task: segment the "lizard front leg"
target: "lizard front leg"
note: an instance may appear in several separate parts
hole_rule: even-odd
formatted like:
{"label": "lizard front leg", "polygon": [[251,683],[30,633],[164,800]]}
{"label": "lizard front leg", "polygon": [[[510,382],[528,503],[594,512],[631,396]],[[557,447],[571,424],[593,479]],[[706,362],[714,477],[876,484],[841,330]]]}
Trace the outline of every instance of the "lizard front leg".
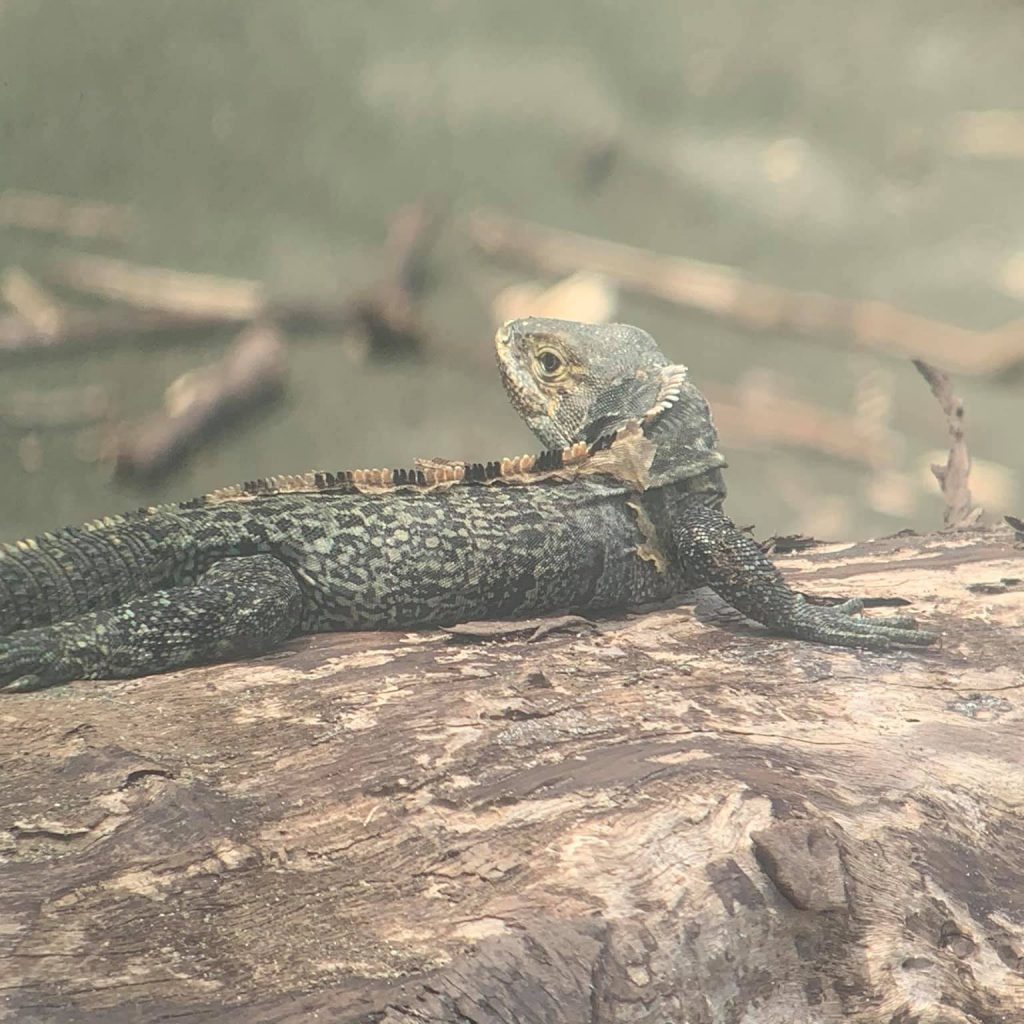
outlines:
{"label": "lizard front leg", "polygon": [[750,537],[739,531],[719,509],[692,499],[676,505],[671,518],[673,542],[683,570],[695,585],[707,585],[730,605],[750,618],[781,633],[805,640],[834,645],[882,650],[906,646],[927,646],[937,642],[938,635],[917,628],[909,617],[869,618],[858,614],[864,605],[857,599],[834,606],[812,605],[801,595],[790,588],[779,571]]}
{"label": "lizard front leg", "polygon": [[298,629],[303,603],[300,588],[288,566],[269,555],[226,559],[214,565],[192,585],[176,587],[136,598],[110,609],[92,612],[51,625],[26,629],[0,637],[0,690],[7,692],[39,689],[80,678],[110,678],[131,677],[230,658],[256,655],[271,649]]}

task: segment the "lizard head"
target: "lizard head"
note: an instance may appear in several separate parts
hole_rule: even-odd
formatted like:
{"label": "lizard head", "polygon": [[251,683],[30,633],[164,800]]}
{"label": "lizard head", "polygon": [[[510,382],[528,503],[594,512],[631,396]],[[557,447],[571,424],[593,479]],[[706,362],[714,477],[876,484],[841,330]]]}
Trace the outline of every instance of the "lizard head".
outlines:
{"label": "lizard head", "polygon": [[527,318],[508,321],[498,330],[495,340],[500,373],[510,400],[535,435],[549,448],[562,448],[578,441],[593,441],[632,419],[644,416],[657,402],[664,383],[663,369],[669,364],[652,337],[640,328],[621,324],[589,324],[545,318]]}

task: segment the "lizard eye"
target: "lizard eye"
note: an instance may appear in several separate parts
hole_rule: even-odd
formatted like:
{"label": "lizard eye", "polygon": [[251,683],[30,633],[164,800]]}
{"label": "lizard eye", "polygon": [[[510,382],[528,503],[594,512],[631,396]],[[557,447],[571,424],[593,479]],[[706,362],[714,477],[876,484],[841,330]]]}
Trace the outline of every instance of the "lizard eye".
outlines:
{"label": "lizard eye", "polygon": [[563,367],[563,362],[560,356],[552,350],[543,350],[537,354],[537,359],[543,375],[548,378],[552,379],[558,376]]}

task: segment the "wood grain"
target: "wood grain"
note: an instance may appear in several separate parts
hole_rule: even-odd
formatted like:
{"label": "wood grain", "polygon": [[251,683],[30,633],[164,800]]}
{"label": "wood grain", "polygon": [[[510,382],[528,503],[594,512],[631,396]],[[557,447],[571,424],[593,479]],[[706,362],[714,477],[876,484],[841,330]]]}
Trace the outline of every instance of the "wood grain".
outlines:
{"label": "wood grain", "polygon": [[1006,528],[812,549],[779,560],[796,585],[816,594],[900,597],[945,639],[939,652],[881,655],[834,649],[701,624],[687,606],[600,622],[597,633],[479,641],[440,633],[324,635],[297,642],[276,657],[118,683],[86,683],[0,702],[0,1018],[20,1022],[478,1022],[918,1022],[986,1024],[1024,1022],[1024,550]]}

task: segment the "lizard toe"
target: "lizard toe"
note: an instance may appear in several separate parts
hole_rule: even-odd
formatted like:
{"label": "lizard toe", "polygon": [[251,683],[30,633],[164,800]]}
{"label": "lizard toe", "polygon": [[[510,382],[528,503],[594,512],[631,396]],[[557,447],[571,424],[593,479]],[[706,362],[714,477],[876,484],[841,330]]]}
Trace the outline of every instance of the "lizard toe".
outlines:
{"label": "lizard toe", "polygon": [[875,620],[859,617],[848,621],[853,628],[847,628],[850,634],[858,639],[863,647],[873,640],[879,641],[879,649],[886,649],[894,647],[921,647],[935,645],[939,640],[939,634],[883,619]]}
{"label": "lizard toe", "polygon": [[803,638],[839,646],[858,647],[876,650],[888,650],[901,647],[921,647],[936,644],[940,638],[937,634],[918,628],[910,616],[897,616],[873,618],[858,614],[850,614],[848,609],[857,606],[858,602],[845,602],[840,605],[826,607],[803,604],[799,606],[800,625],[798,634]]}
{"label": "lizard toe", "polygon": [[917,623],[915,617],[908,615],[898,615],[871,617],[860,614],[866,605],[862,599],[853,598],[831,606],[831,612],[849,616],[850,620],[859,624],[874,627],[885,627],[904,631],[917,629]]}
{"label": "lizard toe", "polygon": [[858,615],[852,617],[854,621],[870,625],[879,626],[905,631],[917,631],[917,621],[913,616],[905,615],[888,616],[873,618]]}

